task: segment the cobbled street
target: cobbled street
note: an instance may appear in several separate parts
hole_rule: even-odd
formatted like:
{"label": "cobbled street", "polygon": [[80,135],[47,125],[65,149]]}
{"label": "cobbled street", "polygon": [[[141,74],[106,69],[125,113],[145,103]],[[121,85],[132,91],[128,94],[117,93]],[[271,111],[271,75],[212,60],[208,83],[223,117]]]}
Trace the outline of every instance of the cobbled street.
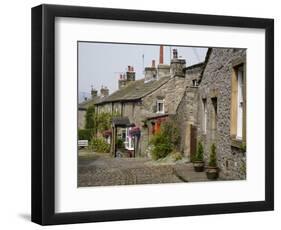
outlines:
{"label": "cobbled street", "polygon": [[127,185],[138,184],[150,184],[169,183],[203,181],[207,180],[205,172],[194,172],[192,164],[190,163],[179,162],[175,163],[158,163],[148,159],[142,158],[113,158],[106,154],[101,154],[79,151],[79,166],[78,187],[93,186]]}

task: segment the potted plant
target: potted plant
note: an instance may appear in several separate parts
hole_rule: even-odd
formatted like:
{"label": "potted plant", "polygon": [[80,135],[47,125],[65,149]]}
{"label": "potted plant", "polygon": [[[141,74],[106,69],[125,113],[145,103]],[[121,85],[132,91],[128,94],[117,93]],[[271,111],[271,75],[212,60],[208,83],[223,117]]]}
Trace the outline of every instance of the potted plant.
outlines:
{"label": "potted plant", "polygon": [[210,159],[209,160],[207,169],[206,174],[208,179],[211,180],[216,180],[218,178],[219,174],[219,168],[217,166],[216,148],[215,144],[212,144],[211,147]]}
{"label": "potted plant", "polygon": [[201,172],[204,171],[204,166],[203,155],[204,151],[203,146],[201,141],[199,141],[198,144],[197,150],[193,163],[194,170],[197,172]]}

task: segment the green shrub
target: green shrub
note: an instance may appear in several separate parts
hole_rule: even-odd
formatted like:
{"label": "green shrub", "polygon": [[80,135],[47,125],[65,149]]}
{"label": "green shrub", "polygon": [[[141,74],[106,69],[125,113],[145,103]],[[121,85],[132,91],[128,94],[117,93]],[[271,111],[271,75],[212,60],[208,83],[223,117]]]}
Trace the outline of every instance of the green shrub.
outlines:
{"label": "green shrub", "polygon": [[163,132],[159,132],[159,133],[154,135],[151,141],[151,144],[153,144],[152,152],[152,157],[154,160],[158,160],[158,159],[166,157],[172,150],[172,144],[169,139]]}
{"label": "green shrub", "polygon": [[241,151],[244,153],[246,153],[246,143],[242,143],[240,147]]}
{"label": "green shrub", "polygon": [[216,152],[216,148],[215,144],[212,144],[211,147],[211,152],[209,161],[208,165],[211,167],[217,167],[217,161]]}
{"label": "green shrub", "polygon": [[178,147],[180,142],[180,136],[178,128],[176,124],[173,120],[170,119],[166,121],[161,125],[161,133],[162,131],[164,135],[166,135],[169,141],[173,146],[174,149]]}
{"label": "green shrub", "polygon": [[195,161],[203,161],[203,156],[204,150],[203,145],[201,141],[198,142],[197,150],[194,160]]}
{"label": "green shrub", "polygon": [[79,129],[78,132],[78,136],[79,140],[86,140],[90,141],[92,137],[92,130],[90,129]]}
{"label": "green shrub", "polygon": [[109,144],[102,138],[93,138],[90,143],[90,147],[92,151],[102,153],[109,153],[110,151],[110,144]]}
{"label": "green shrub", "polygon": [[85,118],[85,129],[95,129],[96,127],[96,122],[94,118],[95,116],[95,107],[93,106],[89,106],[86,111]]}
{"label": "green shrub", "polygon": [[123,140],[119,138],[118,140],[117,138],[117,148],[120,149],[124,149],[125,147]]}
{"label": "green shrub", "polygon": [[151,155],[152,153],[152,159],[157,160],[166,157],[167,155],[178,147],[180,141],[180,137],[178,128],[173,120],[167,120],[161,124],[161,127],[160,132],[154,135],[150,143],[153,145]]}

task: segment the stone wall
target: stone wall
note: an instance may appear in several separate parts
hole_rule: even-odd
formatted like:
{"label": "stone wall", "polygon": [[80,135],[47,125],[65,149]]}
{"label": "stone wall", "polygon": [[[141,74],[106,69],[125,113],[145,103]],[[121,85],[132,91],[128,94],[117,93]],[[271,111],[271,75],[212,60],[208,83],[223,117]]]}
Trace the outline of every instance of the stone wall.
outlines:
{"label": "stone wall", "polygon": [[198,100],[198,89],[197,87],[193,87],[187,86],[186,89],[185,93],[178,107],[176,114],[176,120],[179,130],[181,139],[179,149],[182,154],[189,160],[190,160],[190,141],[191,129],[191,125],[193,125],[197,126],[197,116],[198,116],[197,112],[198,108],[197,104]]}
{"label": "stone wall", "polygon": [[176,111],[177,107],[181,100],[183,96],[185,88],[185,79],[186,78],[177,76],[172,78],[166,83],[154,91],[150,94],[143,98],[143,110],[145,110],[147,116],[152,115],[150,116],[155,115],[156,109],[156,107],[155,109],[157,99],[161,99],[164,100],[164,107],[165,113],[174,114]]}
{"label": "stone wall", "polygon": [[85,124],[86,118],[85,120],[86,110],[78,110],[78,129],[83,129],[85,128]]}
{"label": "stone wall", "polygon": [[[199,122],[198,129],[198,138],[203,141],[205,153],[204,157],[207,163],[209,158],[210,150],[212,143],[216,144],[217,150],[218,167],[220,168],[220,177],[226,179],[246,179],[246,155],[239,146],[233,146],[230,134],[230,124],[231,102],[231,80],[233,72],[233,67],[232,63],[237,59],[246,56],[246,49],[233,49],[213,48],[210,54],[209,59],[203,74],[201,82],[198,89],[199,96],[198,107],[198,121],[202,121],[203,117],[203,111],[202,100],[205,99],[207,107],[207,131],[204,135],[202,122]],[[214,111],[215,107],[215,101],[216,103],[217,112]]]}
{"label": "stone wall", "polygon": [[198,120],[197,122],[198,112],[198,87],[193,85],[193,80],[196,80],[198,82],[200,74],[201,74],[203,65],[197,65],[192,67],[188,67],[185,72],[185,84],[186,86],[184,94],[177,108],[176,113],[175,119],[177,123],[180,132],[181,140],[179,148],[180,152],[189,160],[190,160],[191,149],[190,148],[191,129],[191,125],[198,126]]}

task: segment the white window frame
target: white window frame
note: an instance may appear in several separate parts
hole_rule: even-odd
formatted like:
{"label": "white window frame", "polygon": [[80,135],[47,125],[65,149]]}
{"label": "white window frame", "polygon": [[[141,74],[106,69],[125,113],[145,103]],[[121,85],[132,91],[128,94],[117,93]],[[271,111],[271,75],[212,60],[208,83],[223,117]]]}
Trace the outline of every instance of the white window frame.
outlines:
{"label": "white window frame", "polygon": [[[164,99],[160,100],[160,99],[156,101],[156,113],[160,114],[164,114],[165,112],[165,108],[164,106],[165,102],[164,104],[165,100]],[[160,107],[158,106],[159,104],[163,104],[162,110],[161,111],[157,109]]]}
{"label": "white window frame", "polygon": [[243,94],[243,66],[242,66],[237,69],[237,123],[236,138],[238,139],[242,139],[243,135],[243,105],[244,101]]}

